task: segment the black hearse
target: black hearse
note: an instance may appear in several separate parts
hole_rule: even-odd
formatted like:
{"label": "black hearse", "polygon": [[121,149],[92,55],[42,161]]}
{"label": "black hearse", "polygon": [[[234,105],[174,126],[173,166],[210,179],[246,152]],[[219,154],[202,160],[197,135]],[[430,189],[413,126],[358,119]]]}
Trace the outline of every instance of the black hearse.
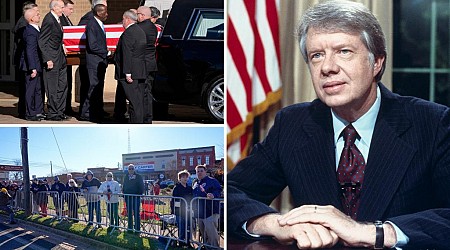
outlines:
{"label": "black hearse", "polygon": [[224,0],[176,0],[171,9],[157,47],[157,53],[158,71],[152,91],[155,100],[154,111],[156,117],[162,114],[168,114],[168,104],[198,105],[205,109],[215,123],[224,123],[224,101],[225,97],[224,86]]}

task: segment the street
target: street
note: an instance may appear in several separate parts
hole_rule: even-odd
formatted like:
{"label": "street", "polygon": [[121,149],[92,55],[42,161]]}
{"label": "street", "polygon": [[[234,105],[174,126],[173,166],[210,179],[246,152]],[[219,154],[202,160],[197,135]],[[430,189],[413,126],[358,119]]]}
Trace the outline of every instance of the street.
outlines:
{"label": "street", "polygon": [[18,223],[14,225],[4,224],[7,220],[6,216],[0,216],[0,249],[31,249],[35,250],[60,249],[64,249],[68,250],[73,249],[105,249],[108,247],[92,243],[92,240],[85,239],[81,240],[72,235],[68,235],[65,233],[56,233],[52,230],[48,228],[40,228],[28,222],[18,221]]}

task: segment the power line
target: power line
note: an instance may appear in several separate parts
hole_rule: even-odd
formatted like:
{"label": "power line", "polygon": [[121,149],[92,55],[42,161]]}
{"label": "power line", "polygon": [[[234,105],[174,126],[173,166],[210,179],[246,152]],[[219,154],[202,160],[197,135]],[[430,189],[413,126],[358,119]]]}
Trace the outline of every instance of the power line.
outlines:
{"label": "power line", "polygon": [[64,165],[65,170],[67,171],[67,168],[63,157],[58,143],[56,136],[52,127],[51,128],[52,132],[54,136],[55,141],[58,148],[58,150],[60,154],[62,161]]}

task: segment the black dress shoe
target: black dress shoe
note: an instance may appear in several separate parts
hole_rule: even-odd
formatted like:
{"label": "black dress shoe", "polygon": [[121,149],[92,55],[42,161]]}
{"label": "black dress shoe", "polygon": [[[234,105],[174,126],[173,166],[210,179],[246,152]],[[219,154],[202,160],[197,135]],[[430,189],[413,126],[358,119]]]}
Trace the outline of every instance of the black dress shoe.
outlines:
{"label": "black dress shoe", "polygon": [[85,116],[79,116],[77,119],[80,121],[90,121],[90,118]]}
{"label": "black dress shoe", "polygon": [[40,117],[36,115],[37,116],[32,116],[26,117],[26,120],[29,121],[41,121],[41,118]]}
{"label": "black dress shoe", "polygon": [[65,114],[63,114],[60,116],[62,120],[68,120],[72,118],[72,117]]}
{"label": "black dress shoe", "polygon": [[62,118],[59,116],[54,116],[52,117],[48,117],[47,120],[54,121],[62,121]]}
{"label": "black dress shoe", "polygon": [[72,116],[72,117],[76,115],[77,113],[71,109],[67,109],[64,111],[64,115],[65,114],[68,116]]}

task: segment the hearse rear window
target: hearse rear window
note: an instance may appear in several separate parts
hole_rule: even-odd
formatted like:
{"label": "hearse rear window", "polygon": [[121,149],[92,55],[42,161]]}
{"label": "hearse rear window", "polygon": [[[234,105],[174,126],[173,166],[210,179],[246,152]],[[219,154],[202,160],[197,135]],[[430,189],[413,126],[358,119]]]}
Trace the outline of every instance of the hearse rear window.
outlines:
{"label": "hearse rear window", "polygon": [[200,11],[194,27],[194,29],[190,38],[193,39],[205,39],[224,40],[224,16],[223,12],[204,11]]}

